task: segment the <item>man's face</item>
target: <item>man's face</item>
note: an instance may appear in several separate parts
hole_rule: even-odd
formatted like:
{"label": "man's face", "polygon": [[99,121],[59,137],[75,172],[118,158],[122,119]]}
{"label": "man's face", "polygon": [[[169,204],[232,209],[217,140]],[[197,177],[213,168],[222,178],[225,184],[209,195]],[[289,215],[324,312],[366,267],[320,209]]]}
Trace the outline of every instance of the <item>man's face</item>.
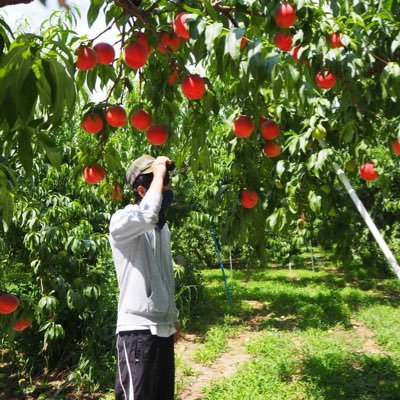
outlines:
{"label": "man's face", "polygon": [[[170,177],[168,171],[166,175],[164,178],[162,190],[162,192],[166,191],[171,189],[172,185],[172,181]],[[148,189],[141,185],[140,184],[137,188],[139,195],[143,198],[146,193]]]}

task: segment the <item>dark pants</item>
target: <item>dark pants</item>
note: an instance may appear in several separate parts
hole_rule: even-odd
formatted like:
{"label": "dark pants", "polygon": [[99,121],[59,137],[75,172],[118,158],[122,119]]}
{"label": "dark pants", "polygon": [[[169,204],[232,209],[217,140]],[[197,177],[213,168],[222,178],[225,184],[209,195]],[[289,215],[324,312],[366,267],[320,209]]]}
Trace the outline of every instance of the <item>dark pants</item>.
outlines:
{"label": "dark pants", "polygon": [[140,331],[134,331],[120,332],[117,336],[117,370],[115,388],[115,395],[116,400],[174,400],[174,395],[175,366],[174,363],[174,335],[167,338],[159,337],[151,334],[150,330]]}

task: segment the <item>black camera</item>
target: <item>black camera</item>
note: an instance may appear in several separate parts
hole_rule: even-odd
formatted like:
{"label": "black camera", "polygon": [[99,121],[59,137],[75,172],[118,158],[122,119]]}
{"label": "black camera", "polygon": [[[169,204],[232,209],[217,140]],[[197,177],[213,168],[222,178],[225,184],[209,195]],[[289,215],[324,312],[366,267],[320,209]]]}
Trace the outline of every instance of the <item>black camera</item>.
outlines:
{"label": "black camera", "polygon": [[167,171],[173,171],[176,167],[175,163],[172,160],[172,162],[168,164],[167,162],[166,167]]}

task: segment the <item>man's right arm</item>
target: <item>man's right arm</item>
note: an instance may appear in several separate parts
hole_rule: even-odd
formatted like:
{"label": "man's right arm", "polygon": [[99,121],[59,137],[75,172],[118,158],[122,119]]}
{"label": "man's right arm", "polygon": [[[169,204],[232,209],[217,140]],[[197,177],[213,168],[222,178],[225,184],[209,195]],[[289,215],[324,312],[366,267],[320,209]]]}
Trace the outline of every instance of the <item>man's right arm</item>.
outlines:
{"label": "man's right arm", "polygon": [[166,173],[166,164],[171,161],[166,157],[158,157],[154,162],[152,167],[153,177],[152,183],[143,198],[139,206],[134,208],[130,207],[117,211],[112,217],[110,223],[110,234],[114,241],[119,243],[131,240],[140,235],[154,228],[158,221],[162,198],[163,180]]}
{"label": "man's right arm", "polygon": [[110,223],[110,234],[115,242],[123,242],[131,240],[140,235],[154,228],[158,221],[162,198],[162,194],[149,190],[144,197],[141,203],[138,207],[134,207],[130,206],[116,212],[112,217]]}

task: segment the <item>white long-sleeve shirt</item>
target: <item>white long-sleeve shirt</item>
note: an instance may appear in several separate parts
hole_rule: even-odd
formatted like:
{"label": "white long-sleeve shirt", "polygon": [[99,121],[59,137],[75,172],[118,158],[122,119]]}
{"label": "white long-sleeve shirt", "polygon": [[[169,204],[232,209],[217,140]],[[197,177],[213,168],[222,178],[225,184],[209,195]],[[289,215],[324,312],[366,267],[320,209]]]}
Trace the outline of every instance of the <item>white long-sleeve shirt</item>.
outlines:
{"label": "white long-sleeve shirt", "polygon": [[120,293],[118,307],[117,332],[136,329],[151,329],[152,333],[161,336],[169,336],[175,332],[174,324],[177,320],[177,313],[175,305],[175,293],[172,258],[170,246],[170,234],[167,224],[160,230],[156,225],[163,195],[156,191],[149,189],[139,205],[129,205],[113,214],[111,218],[109,239],[112,251]]}

